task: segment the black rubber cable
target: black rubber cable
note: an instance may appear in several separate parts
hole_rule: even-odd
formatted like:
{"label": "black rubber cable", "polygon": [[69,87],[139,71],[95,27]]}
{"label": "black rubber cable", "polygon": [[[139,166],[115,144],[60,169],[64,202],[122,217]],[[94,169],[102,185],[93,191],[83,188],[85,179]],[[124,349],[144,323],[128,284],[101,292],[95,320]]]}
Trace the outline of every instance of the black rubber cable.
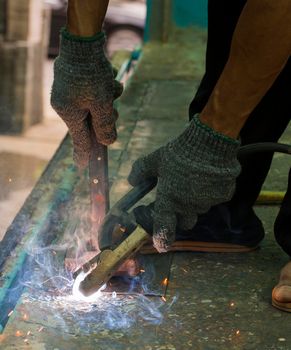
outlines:
{"label": "black rubber cable", "polygon": [[259,152],[276,152],[280,153],[289,154],[291,155],[291,145],[279,143],[271,142],[264,142],[260,143],[256,143],[247,145],[240,147],[239,151],[238,152],[238,157],[239,159],[249,155],[252,154]]}

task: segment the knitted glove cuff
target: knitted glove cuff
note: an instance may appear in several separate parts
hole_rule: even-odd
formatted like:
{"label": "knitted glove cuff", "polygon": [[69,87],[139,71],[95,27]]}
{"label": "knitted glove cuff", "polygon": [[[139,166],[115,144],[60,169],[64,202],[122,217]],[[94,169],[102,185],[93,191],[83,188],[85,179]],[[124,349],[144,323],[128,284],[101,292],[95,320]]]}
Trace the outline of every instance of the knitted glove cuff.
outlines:
{"label": "knitted glove cuff", "polygon": [[85,64],[96,63],[97,60],[103,57],[105,58],[103,48],[105,41],[105,33],[101,32],[91,37],[82,37],[76,36],[68,32],[66,28],[61,28],[60,39],[60,46],[59,57],[69,64]]}
{"label": "knitted glove cuff", "polygon": [[237,153],[240,145],[240,141],[230,138],[225,135],[219,133],[209,127],[201,122],[198,115],[195,115],[190,124],[182,134],[177,139],[170,143],[170,147],[175,151],[184,156],[192,161],[197,160],[210,162],[214,166],[219,166],[223,162],[224,164],[232,162],[237,159]]}

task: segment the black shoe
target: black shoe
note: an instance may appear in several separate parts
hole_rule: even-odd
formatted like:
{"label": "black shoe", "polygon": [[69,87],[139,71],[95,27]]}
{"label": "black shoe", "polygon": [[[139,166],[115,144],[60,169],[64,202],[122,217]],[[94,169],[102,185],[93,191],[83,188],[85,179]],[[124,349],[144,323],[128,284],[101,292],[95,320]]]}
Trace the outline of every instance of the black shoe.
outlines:
{"label": "black shoe", "polygon": [[[173,246],[172,250],[207,251],[221,251],[249,251],[255,249],[264,237],[264,229],[260,220],[251,207],[247,210],[241,206],[241,208],[236,208],[235,214],[231,216],[231,212],[227,205],[221,204],[212,208],[205,214],[199,216],[197,223],[193,229],[186,231],[177,229],[176,234],[176,241]],[[154,203],[147,206],[141,206],[134,209],[134,214],[138,223],[151,235],[153,231],[153,220],[152,218]],[[179,245],[182,249],[176,249]],[[182,242],[188,242],[183,245]],[[189,242],[193,242],[192,246]]]}

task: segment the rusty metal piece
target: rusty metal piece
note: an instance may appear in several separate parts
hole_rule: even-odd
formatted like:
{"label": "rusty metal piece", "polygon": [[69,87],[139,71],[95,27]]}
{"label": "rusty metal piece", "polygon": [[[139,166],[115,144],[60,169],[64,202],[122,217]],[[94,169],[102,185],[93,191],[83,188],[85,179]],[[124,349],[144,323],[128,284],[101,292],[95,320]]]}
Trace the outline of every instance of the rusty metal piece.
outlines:
{"label": "rusty metal piece", "polygon": [[91,221],[92,225],[91,230],[91,241],[93,248],[98,250],[98,234],[100,226],[105,216],[109,209],[109,190],[108,167],[108,154],[107,147],[101,144],[97,141],[93,127],[91,122],[89,122],[89,126],[91,138],[91,149],[89,165],[90,197],[91,195]]}
{"label": "rusty metal piece", "polygon": [[100,289],[113,275],[121,264],[141,248],[141,246],[147,242],[150,236],[140,227],[136,227],[138,228],[116,248],[113,250],[105,250],[100,253],[98,257],[98,261],[91,266],[92,270],[81,283],[79,289],[85,296],[89,296]]}
{"label": "rusty metal piece", "polygon": [[115,292],[118,295],[136,295],[141,294],[150,297],[165,297],[167,290],[170,277],[171,267],[173,259],[173,253],[169,253],[165,254],[159,254],[143,256],[139,254],[136,258],[140,266],[139,276],[131,278],[128,276],[113,276],[108,282],[105,289],[101,293],[106,295],[106,294]]}

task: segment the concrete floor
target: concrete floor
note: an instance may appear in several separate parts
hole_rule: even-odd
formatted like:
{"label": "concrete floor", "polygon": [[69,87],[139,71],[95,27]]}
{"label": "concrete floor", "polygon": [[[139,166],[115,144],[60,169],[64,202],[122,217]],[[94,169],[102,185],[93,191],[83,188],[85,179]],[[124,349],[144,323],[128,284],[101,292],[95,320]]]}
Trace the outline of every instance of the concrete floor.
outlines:
{"label": "concrete floor", "polygon": [[[35,247],[38,252],[38,265],[8,322],[0,338],[0,347],[4,349],[92,350],[96,349],[129,350],[133,349],[156,350],[221,350],[230,349],[249,350],[291,350],[291,315],[274,309],[271,305],[271,291],[277,280],[280,269],[288,260],[273,239],[273,223],[279,207],[266,206],[255,209],[265,225],[266,236],[259,249],[251,253],[235,254],[175,253],[171,265],[169,282],[165,299],[110,295],[88,303],[72,299],[65,275],[60,266],[63,262],[60,257],[57,265],[54,257],[58,255],[56,251],[66,242],[64,234],[50,247]],[[139,66],[120,102],[119,139],[110,149],[111,200],[115,201],[129,189],[126,179],[131,164],[138,156],[148,153],[179,133],[187,122],[187,108],[203,72],[203,58],[205,43],[205,34],[194,30],[177,37],[173,43],[165,44],[152,43],[146,46]],[[271,172],[265,185],[266,189],[285,190],[287,174],[291,161],[287,156],[276,155]],[[63,220],[70,220],[75,216],[79,217],[83,204],[88,207],[88,192],[86,179],[82,178],[78,185],[78,207],[63,208]],[[289,142],[291,133],[289,127],[281,141]],[[14,260],[12,256],[5,267],[12,266]],[[29,251],[33,253],[30,239],[23,242],[30,245]],[[69,151],[65,164],[71,162]]]}
{"label": "concrete floor", "polygon": [[53,60],[46,60],[44,67],[44,119],[43,123],[35,125],[22,135],[18,136],[6,136],[0,135],[0,188],[2,189],[0,195],[0,212],[1,216],[0,227],[0,240],[1,240],[10,224],[21,207],[37,181],[65,135],[67,129],[65,125],[52,109],[49,102],[53,75]]}

